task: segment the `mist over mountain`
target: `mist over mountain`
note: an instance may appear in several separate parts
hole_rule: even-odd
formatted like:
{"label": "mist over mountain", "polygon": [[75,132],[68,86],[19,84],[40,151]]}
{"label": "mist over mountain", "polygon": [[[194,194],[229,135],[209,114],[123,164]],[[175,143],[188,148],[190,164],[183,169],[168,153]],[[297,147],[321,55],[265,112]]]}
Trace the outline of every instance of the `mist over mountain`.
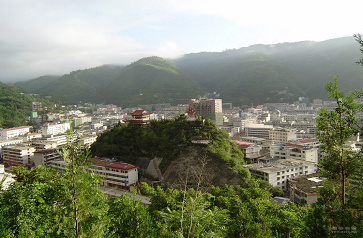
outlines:
{"label": "mist over mountain", "polygon": [[270,102],[294,102],[299,96],[327,99],[323,83],[330,82],[330,75],[339,75],[340,89],[344,91],[353,91],[363,86],[363,68],[355,63],[361,57],[359,46],[353,37],[344,37],[320,42],[307,41],[269,45],[255,45],[238,49],[226,50],[222,52],[206,52],[187,54],[180,58],[168,61],[159,57],[149,57],[141,59],[126,66],[112,66],[108,65],[89,69],[75,71],[57,78],[46,76],[16,84],[28,92],[51,95],[68,103],[77,103],[81,101],[88,101],[96,103],[111,103],[122,106],[135,106],[139,104],[162,103],[187,103],[190,98],[204,96],[206,92],[217,92],[224,102],[231,102],[237,106]]}

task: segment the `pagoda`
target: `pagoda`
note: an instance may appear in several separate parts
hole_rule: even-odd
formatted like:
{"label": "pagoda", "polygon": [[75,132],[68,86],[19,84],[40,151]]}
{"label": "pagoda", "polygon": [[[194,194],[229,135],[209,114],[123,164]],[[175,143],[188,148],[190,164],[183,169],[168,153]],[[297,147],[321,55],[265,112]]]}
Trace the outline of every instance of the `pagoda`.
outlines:
{"label": "pagoda", "polygon": [[124,122],[129,123],[131,123],[135,125],[141,126],[148,125],[150,122],[150,114],[152,114],[152,113],[145,110],[135,110],[134,112],[127,114],[129,115],[133,118],[131,119],[124,119]]}

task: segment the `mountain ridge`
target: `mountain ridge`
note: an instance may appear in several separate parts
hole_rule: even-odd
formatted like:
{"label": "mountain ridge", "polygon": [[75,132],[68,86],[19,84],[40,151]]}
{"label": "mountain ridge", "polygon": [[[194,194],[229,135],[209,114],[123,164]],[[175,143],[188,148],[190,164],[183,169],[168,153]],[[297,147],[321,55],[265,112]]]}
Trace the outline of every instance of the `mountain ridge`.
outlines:
{"label": "mountain ridge", "polygon": [[[232,102],[235,106],[248,105],[252,103],[259,104],[267,102],[295,102],[299,96],[327,99],[324,92],[324,83],[331,81],[329,76],[339,74],[339,83],[342,91],[352,91],[362,86],[363,68],[355,63],[361,56],[358,45],[352,37],[343,37],[319,42],[309,41],[291,42],[268,45],[259,44],[220,52],[204,52],[187,54],[177,59],[166,60],[156,56],[146,57],[125,66],[119,66],[119,72],[104,76],[100,73],[90,79],[89,72],[98,68],[74,71],[48,83],[39,88],[37,93],[47,93],[65,99],[73,103],[80,101],[90,101],[96,103],[111,103],[123,106],[135,106],[139,104],[162,103],[169,102],[173,104],[188,102],[189,98],[203,96],[205,92],[217,92],[225,102]],[[27,91],[35,89],[36,79],[23,83],[16,83]],[[78,81],[74,75],[79,75]]]}

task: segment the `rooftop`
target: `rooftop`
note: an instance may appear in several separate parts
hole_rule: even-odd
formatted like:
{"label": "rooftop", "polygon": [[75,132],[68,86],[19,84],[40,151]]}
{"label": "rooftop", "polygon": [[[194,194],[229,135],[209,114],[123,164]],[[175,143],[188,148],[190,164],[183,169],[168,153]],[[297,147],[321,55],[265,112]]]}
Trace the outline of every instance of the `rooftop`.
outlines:
{"label": "rooftop", "polygon": [[308,194],[314,194],[318,193],[315,191],[319,188],[323,187],[323,183],[322,185],[323,180],[324,179],[320,178],[318,173],[314,173],[306,176],[299,177],[289,180],[289,183],[291,183],[295,189],[296,189]]}

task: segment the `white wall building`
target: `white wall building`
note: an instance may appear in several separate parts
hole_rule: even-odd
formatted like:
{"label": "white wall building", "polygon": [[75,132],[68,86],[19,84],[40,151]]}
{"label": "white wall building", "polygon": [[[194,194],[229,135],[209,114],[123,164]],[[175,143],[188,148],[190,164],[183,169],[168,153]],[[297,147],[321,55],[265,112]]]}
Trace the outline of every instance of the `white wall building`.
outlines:
{"label": "white wall building", "polygon": [[4,129],[0,129],[0,140],[8,140],[19,136],[22,135],[29,133],[29,126],[23,126],[19,127]]}
{"label": "white wall building", "polygon": [[283,190],[287,190],[287,180],[299,176],[312,174],[316,172],[317,168],[317,164],[312,162],[292,159],[280,159],[270,163],[260,163],[244,165],[244,167],[249,169],[252,175],[259,177],[263,179],[268,182],[275,187],[279,187]]}
{"label": "white wall building", "polygon": [[307,146],[303,145],[288,143],[284,143],[286,144],[279,144],[271,145],[270,150],[270,155],[272,158],[291,159],[289,158],[304,161],[308,161],[312,162],[317,163],[319,159],[319,149],[316,147]]}
{"label": "white wall building", "polygon": [[264,138],[268,138],[269,136],[269,130],[273,129],[273,126],[271,125],[258,124],[250,123],[251,124],[246,124],[244,127],[244,136],[250,136]]}
{"label": "white wall building", "polygon": [[42,134],[43,136],[50,135],[54,135],[63,134],[70,130],[70,123],[66,122],[67,123],[51,124],[47,123],[42,126],[41,128]]}

